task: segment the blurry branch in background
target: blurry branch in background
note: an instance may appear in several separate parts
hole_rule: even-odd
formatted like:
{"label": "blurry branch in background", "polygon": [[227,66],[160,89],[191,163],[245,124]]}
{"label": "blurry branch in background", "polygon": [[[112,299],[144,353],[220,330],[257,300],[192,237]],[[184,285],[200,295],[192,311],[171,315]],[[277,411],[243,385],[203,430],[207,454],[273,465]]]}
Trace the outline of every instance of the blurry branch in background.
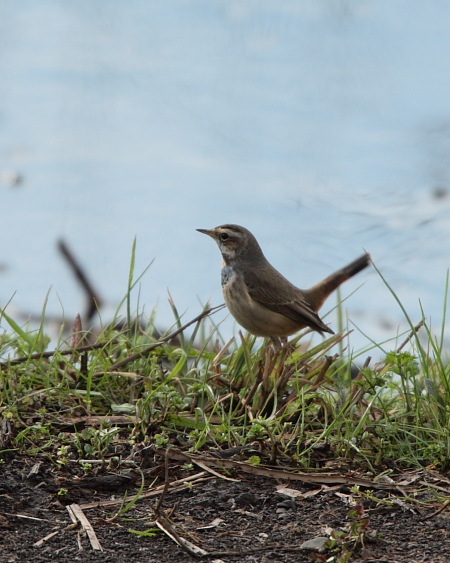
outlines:
{"label": "blurry branch in background", "polygon": [[88,323],[91,321],[103,304],[102,300],[89,280],[84,270],[64,240],[60,239],[58,242],[58,248],[62,255],[68,263],[73,273],[85,292],[87,297],[87,305],[84,318]]}
{"label": "blurry branch in background", "polygon": [[[81,265],[68,245],[64,240],[60,239],[57,242],[57,247],[62,256],[68,263],[72,272],[82,288],[86,297],[86,306],[84,315],[77,314],[71,331],[69,348],[65,350],[55,350],[43,352],[38,352],[25,356],[8,360],[8,362],[0,362],[0,369],[30,360],[50,358],[57,352],[63,355],[73,355],[72,359],[82,357],[87,358],[85,353],[105,346],[106,342],[100,343],[96,341],[101,332],[91,325],[94,318],[98,313],[104,302],[89,279],[85,270]],[[171,297],[169,301],[177,319],[177,329],[167,334],[166,330],[162,331],[152,325],[152,337],[157,340],[147,348],[137,354],[129,356],[119,363],[112,366],[112,371],[116,370],[137,358],[144,356],[156,348],[168,342],[172,342],[175,346],[180,346],[180,341],[177,337],[187,328],[213,313],[224,308],[224,304],[210,308],[206,307],[198,316],[181,326],[181,318],[178,313]],[[111,326],[117,331],[138,330],[145,332],[147,325],[138,314],[137,319],[131,319],[131,326],[126,322],[115,317]],[[40,323],[56,323],[62,326],[62,334],[67,334],[66,321],[62,318],[31,314],[26,315],[28,321]],[[16,315],[25,316],[19,310]],[[87,324],[89,329],[84,329]],[[57,329],[61,332],[61,326]]]}

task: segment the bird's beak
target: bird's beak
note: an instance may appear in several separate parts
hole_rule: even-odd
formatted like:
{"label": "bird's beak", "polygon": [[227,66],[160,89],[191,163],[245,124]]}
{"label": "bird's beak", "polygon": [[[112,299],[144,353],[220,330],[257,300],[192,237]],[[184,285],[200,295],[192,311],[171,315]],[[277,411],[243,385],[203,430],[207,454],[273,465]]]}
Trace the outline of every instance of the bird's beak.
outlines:
{"label": "bird's beak", "polygon": [[196,229],[197,231],[207,235],[213,238],[215,238],[215,235],[213,230],[201,229]]}

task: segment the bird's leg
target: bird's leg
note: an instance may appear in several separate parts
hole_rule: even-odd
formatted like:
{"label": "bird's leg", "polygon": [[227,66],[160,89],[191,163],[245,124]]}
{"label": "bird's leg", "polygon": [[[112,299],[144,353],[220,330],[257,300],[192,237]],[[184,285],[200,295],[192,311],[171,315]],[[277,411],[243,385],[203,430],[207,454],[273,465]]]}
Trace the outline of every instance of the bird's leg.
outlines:
{"label": "bird's leg", "polygon": [[275,353],[278,353],[284,346],[287,342],[287,337],[270,337],[272,346]]}

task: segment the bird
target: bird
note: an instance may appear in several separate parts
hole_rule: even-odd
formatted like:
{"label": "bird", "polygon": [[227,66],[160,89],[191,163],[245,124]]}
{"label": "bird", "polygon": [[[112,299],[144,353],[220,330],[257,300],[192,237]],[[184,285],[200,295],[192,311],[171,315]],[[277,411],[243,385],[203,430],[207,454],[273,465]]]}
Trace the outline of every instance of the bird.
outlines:
{"label": "bird", "polygon": [[269,263],[255,237],[248,229],[236,224],[224,224],[211,229],[196,229],[201,233],[208,235],[217,243],[223,258],[221,274],[222,289],[227,307],[239,325],[255,336],[269,337],[275,341],[284,340],[302,329],[308,327],[324,336],[324,333],[334,334],[333,330],[326,325],[319,316],[318,312],[330,294],[344,282],[371,264],[371,254],[366,253],[310,288],[305,290],[300,289],[293,284]]}

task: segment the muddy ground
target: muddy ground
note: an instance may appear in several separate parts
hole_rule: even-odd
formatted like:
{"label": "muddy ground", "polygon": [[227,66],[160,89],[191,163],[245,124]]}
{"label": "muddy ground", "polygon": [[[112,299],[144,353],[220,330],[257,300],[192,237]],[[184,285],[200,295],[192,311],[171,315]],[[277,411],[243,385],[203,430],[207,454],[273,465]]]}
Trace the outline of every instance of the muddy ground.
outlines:
{"label": "muddy ground", "polygon": [[[321,485],[248,474],[237,471],[219,472],[234,480],[226,480],[198,467],[187,467],[179,461],[166,460],[155,454],[145,464],[145,493],[127,513],[117,517],[121,501],[128,490],[128,499],[139,490],[143,474],[138,470],[117,470],[93,469],[87,477],[79,468],[57,467],[44,457],[4,454],[0,468],[0,562],[30,562],[59,561],[129,563],[183,563],[197,560],[235,562],[305,562],[330,560],[333,552],[328,549],[322,552],[311,550],[304,542],[342,532],[346,539],[348,561],[397,563],[450,562],[450,511],[437,499],[430,503],[429,491],[421,493],[419,481],[416,476],[417,491],[413,494],[415,501],[429,501],[426,505],[397,500],[401,494],[381,489],[361,500],[348,485]],[[101,549],[96,550],[77,520],[73,523],[68,507],[78,505],[90,524]],[[154,487],[180,480],[177,490],[167,490],[160,505],[161,490],[151,497]],[[450,482],[444,475],[440,480],[433,476],[446,497],[450,491]],[[129,530],[155,530],[153,535],[138,535]],[[206,552],[201,557],[188,552],[196,546]],[[178,537],[191,542],[183,548],[176,543]],[[280,484],[289,488],[288,495],[276,489]],[[160,523],[172,537],[162,531],[154,521],[159,518]],[[355,501],[358,513],[350,512]],[[392,503],[377,502],[390,497]],[[393,476],[399,482],[403,477],[398,474]],[[421,480],[434,478],[423,474]],[[293,490],[303,493],[295,498]],[[336,553],[343,553],[341,544]],[[353,521],[353,536],[349,531]]]}

